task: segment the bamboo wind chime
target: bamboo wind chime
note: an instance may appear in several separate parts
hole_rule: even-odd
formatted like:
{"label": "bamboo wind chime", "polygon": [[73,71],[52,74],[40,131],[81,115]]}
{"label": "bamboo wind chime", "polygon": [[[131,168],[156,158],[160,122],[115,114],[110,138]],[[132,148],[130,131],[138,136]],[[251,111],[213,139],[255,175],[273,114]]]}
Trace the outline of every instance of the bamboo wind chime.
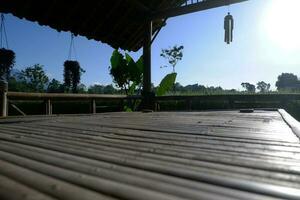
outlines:
{"label": "bamboo wind chime", "polygon": [[233,41],[233,37],[234,21],[233,16],[232,16],[229,11],[228,13],[224,20],[225,37],[225,41],[228,45],[229,44]]}
{"label": "bamboo wind chime", "polygon": [[230,0],[228,0],[227,5],[228,3],[228,13],[226,17],[225,15],[224,21],[225,37],[225,41],[228,45],[229,44],[233,41],[233,33],[234,25],[234,21],[233,17],[230,12]]}

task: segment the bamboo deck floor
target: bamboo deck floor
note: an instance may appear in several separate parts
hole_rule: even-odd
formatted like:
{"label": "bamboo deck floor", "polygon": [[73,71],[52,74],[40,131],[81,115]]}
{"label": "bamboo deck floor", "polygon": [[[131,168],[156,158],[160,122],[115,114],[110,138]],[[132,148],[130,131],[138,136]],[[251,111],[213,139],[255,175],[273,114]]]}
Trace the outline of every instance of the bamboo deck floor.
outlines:
{"label": "bamboo deck floor", "polygon": [[0,200],[40,199],[51,200],[55,199],[72,200],[113,200],[117,199],[136,200],[147,200],[210,199],[214,200],[223,199],[251,199],[255,200],[282,199],[300,199],[300,146],[299,139],[278,111],[256,111],[252,113],[240,113],[236,111],[215,111],[211,112],[165,112],[143,113],[110,113],[91,115],[37,116],[22,118],[9,118],[0,120]]}

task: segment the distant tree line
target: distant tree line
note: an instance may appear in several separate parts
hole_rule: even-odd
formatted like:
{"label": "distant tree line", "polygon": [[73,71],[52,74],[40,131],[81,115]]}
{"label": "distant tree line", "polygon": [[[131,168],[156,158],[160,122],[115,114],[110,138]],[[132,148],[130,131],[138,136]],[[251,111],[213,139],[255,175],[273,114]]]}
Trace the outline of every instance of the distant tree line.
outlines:
{"label": "distant tree line", "polygon": [[[278,76],[275,86],[277,87],[277,91],[280,92],[300,92],[300,82],[299,78],[295,75],[291,73],[282,73],[282,74]],[[260,81],[256,85],[247,82],[243,82],[241,85],[245,90],[246,92],[253,93],[257,92],[261,93],[265,93],[270,92],[271,84],[267,83],[263,82],[265,81]]]}
{"label": "distant tree line", "polygon": [[[112,84],[107,85],[95,84],[88,87],[78,81],[74,80],[75,85],[66,85],[65,81],[61,82],[58,80],[49,78],[44,70],[43,66],[39,64],[35,64],[20,71],[18,70],[12,70],[10,74],[8,79],[9,85],[9,91],[26,92],[36,92],[59,93],[75,92],[79,93],[102,94],[126,94],[122,88],[117,88]],[[220,86],[216,87],[206,86],[198,84],[193,84],[184,86],[177,82],[174,86],[173,90],[168,93],[171,94],[218,94],[235,94],[243,92],[252,93],[266,93],[271,92],[271,84],[261,81],[255,85],[248,82],[244,82],[240,85],[246,90],[240,91],[233,89],[229,90],[221,88]],[[299,78],[295,75],[291,73],[283,73],[278,76],[276,84],[277,90],[280,92],[300,92],[300,82]],[[158,89],[152,85],[153,91]],[[114,80],[115,84],[117,85],[116,80]]]}
{"label": "distant tree line", "polygon": [[180,83],[176,82],[174,86],[174,90],[171,92],[169,93],[182,94],[229,94],[227,93],[233,94],[238,93],[238,91],[234,89],[229,90],[223,89],[223,88],[219,86],[217,87],[200,85],[198,84],[194,84],[183,86]]}
{"label": "distant tree line", "polygon": [[253,93],[255,93],[257,89],[259,93],[265,93],[270,92],[271,84],[267,83],[263,82],[265,81],[261,81],[257,83],[256,86],[247,82],[243,82],[241,85],[244,89],[245,87],[246,92]]}
{"label": "distant tree line", "polygon": [[58,80],[49,78],[44,70],[43,65],[35,64],[35,65],[28,67],[21,71],[17,70],[12,70],[8,78],[9,91],[22,92],[36,92],[59,93],[67,93],[71,92],[75,93],[108,94],[117,94],[121,92],[115,88],[114,88],[112,84],[108,85],[101,85],[97,84],[87,87],[78,80],[73,80],[75,76],[69,75],[70,83],[67,81],[61,82]]}

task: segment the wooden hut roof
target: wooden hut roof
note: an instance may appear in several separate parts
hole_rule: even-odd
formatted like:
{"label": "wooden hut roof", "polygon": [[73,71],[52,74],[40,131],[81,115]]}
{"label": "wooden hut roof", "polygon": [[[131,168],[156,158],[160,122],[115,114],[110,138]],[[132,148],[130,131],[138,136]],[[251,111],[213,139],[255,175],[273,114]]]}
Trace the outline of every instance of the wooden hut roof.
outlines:
{"label": "wooden hut roof", "polygon": [[[125,50],[136,51],[142,47],[145,21],[153,12],[177,7],[183,4],[186,0],[115,0],[111,1],[77,0],[68,1],[62,0],[45,0],[41,1],[31,0],[0,0],[0,12],[5,13],[11,13],[20,18],[24,18],[33,22],[37,22],[41,25],[46,25],[59,31],[70,31],[76,35],[80,35],[92,39],[106,43],[115,48],[121,48]],[[162,18],[153,22],[153,30],[154,32],[164,25]]]}

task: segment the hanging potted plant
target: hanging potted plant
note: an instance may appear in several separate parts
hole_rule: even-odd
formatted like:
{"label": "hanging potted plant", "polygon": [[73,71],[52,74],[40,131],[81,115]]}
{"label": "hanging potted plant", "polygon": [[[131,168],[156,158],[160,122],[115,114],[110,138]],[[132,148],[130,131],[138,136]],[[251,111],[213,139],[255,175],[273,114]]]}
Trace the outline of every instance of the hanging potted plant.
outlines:
{"label": "hanging potted plant", "polygon": [[[85,72],[80,66],[79,62],[75,60],[71,60],[72,54],[72,49],[74,50],[74,54],[75,53],[74,36],[73,32],[71,35],[71,42],[69,50],[69,55],[68,59],[64,62],[64,79],[65,91],[68,92],[72,91],[72,93],[77,93],[78,91],[78,86],[80,82],[80,78],[83,73]],[[76,54],[75,54],[75,58],[76,56]]]}
{"label": "hanging potted plant", "polygon": [[81,75],[85,72],[80,66],[79,62],[75,60],[71,60],[72,54],[72,50],[73,48],[75,53],[74,38],[74,34],[71,34],[71,42],[69,50],[69,54],[68,61],[67,59],[64,63],[64,83],[66,92],[70,92],[71,89],[72,93],[77,93],[78,86],[80,82]]}
{"label": "hanging potted plant", "polygon": [[[10,72],[15,63],[15,54],[13,51],[8,49],[8,44],[7,36],[6,32],[5,23],[4,24],[5,19],[4,14],[1,14],[0,33],[1,38],[0,41],[0,81],[4,81],[5,82],[8,80]],[[6,46],[7,48],[4,48],[4,41],[6,42]]]}
{"label": "hanging potted plant", "polygon": [[0,79],[3,81],[7,81],[9,77],[10,72],[15,63],[15,53],[11,50],[3,48],[0,48]]}
{"label": "hanging potted plant", "polygon": [[71,91],[70,90],[74,93],[77,93],[77,88],[80,82],[81,75],[85,72],[80,66],[79,62],[78,61],[68,60],[64,62],[64,81],[67,92]]}

